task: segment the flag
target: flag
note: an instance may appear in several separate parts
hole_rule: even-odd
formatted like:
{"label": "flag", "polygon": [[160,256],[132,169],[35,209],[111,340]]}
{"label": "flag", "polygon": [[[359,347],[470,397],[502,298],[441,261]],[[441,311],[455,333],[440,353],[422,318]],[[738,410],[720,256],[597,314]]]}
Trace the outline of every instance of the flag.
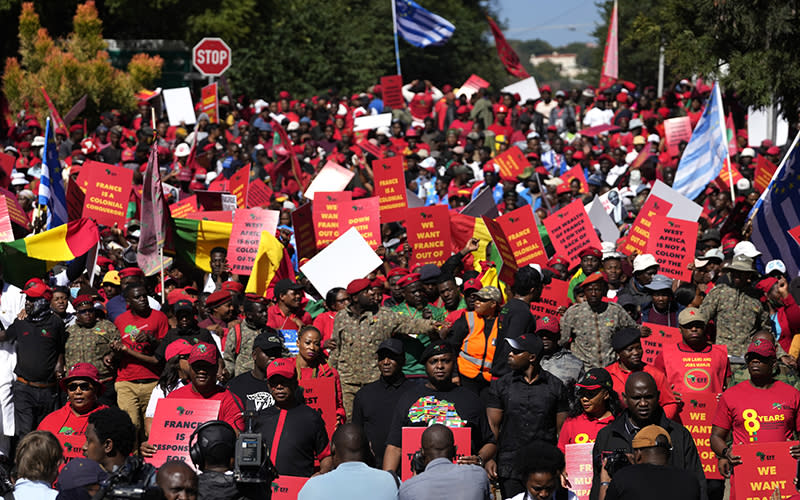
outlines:
{"label": "flag", "polygon": [[99,232],[95,222],[87,218],[81,218],[40,233],[7,243],[0,243],[0,259],[3,263],[3,279],[21,288],[31,277],[44,275],[57,263],[72,260],[86,253],[94,247],[99,241]]}
{"label": "flag", "polygon": [[51,99],[44,86],[40,86],[40,89],[55,123],[56,128],[62,128],[66,129],[66,125],[64,121],[61,117]]}
{"label": "flag", "polygon": [[718,83],[715,82],[708,102],[699,121],[694,129],[678,166],[672,188],[688,198],[693,200],[704,190],[709,183],[718,177],[728,155],[728,145],[721,96]]}
{"label": "flag", "polygon": [[174,222],[175,226],[175,239],[174,246],[176,258],[180,259],[193,264],[206,272],[211,272],[210,263],[210,251],[216,247],[227,248],[229,241],[232,227],[231,223],[213,221],[176,218]]}
{"label": "flag", "polygon": [[495,22],[491,17],[486,16],[495,41],[495,44],[501,61],[509,73],[514,76],[522,79],[530,77],[523,67],[518,56],[506,40],[502,32]]}
{"label": "flag", "polygon": [[451,38],[455,29],[454,25],[442,17],[428,11],[412,0],[393,0],[396,12],[395,29],[411,45],[422,48],[432,45],[441,45]]}
{"label": "flag", "polygon": [[796,278],[800,269],[800,262],[797,258],[800,253],[800,243],[794,240],[789,231],[800,226],[800,147],[797,146],[799,134],[794,141],[792,147],[764,193],[755,205],[750,214],[752,225],[751,241],[762,254],[762,261],[767,262],[774,259],[781,259],[786,266],[788,279]]}
{"label": "flag", "polygon": [[615,0],[610,20],[604,54],[602,70],[601,74],[600,87],[610,87],[618,78],[618,14],[617,1]]}
{"label": "flag", "polygon": [[[271,124],[274,131],[273,142],[273,149],[274,159],[276,163],[282,163],[286,159],[279,159],[279,153],[280,149],[284,149],[288,157],[292,174],[301,190],[305,190],[306,187],[301,180],[301,174],[299,162],[293,148],[292,143],[283,127],[276,121],[272,119]],[[274,146],[280,146],[283,148],[277,148]]]}
{"label": "flag", "polygon": [[288,252],[282,243],[270,232],[262,231],[259,246],[250,276],[248,280],[245,292],[265,296],[268,289],[274,286],[274,282],[284,279],[294,279],[294,269]]}
{"label": "flag", "polygon": [[146,276],[153,275],[162,268],[163,256],[159,250],[163,249],[168,235],[169,224],[171,217],[164,198],[163,187],[157,160],[156,147],[152,146],[144,176],[142,193],[140,239],[138,244],[137,261]]}
{"label": "flag", "polygon": [[738,152],[738,146],[736,138],[736,132],[734,122],[731,113],[728,113],[725,120],[726,131],[728,142],[728,155],[731,157],[735,156]]}
{"label": "flag", "polygon": [[47,229],[51,229],[66,223],[68,219],[68,215],[65,191],[62,179],[61,165],[58,156],[58,150],[54,140],[53,130],[51,130],[51,121],[48,116],[46,124],[45,143],[43,154],[44,162],[41,175],[38,194],[38,202],[40,206],[47,206]]}

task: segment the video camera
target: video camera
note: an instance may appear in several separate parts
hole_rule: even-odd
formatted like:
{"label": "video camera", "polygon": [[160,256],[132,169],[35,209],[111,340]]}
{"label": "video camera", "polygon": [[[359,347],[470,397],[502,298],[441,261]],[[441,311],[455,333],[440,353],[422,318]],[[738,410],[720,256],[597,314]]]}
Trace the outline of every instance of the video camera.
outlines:
{"label": "video camera", "polygon": [[252,484],[270,484],[278,477],[278,473],[270,457],[265,443],[261,434],[252,431],[252,422],[255,415],[255,411],[249,410],[244,413],[246,425],[245,431],[239,434],[236,443],[234,459],[234,477],[237,483]]}
{"label": "video camera", "polygon": [[163,500],[164,496],[162,491],[157,485],[147,486],[147,476],[153,472],[152,466],[146,465],[140,456],[132,456],[127,458],[125,462],[119,469],[108,476],[91,500],[113,499],[128,500]]}

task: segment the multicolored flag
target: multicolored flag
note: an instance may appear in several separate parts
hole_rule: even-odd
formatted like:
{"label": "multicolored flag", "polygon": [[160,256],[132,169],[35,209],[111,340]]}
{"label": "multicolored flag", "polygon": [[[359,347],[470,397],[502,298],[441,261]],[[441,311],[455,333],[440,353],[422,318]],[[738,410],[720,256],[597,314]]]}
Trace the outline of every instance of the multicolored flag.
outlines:
{"label": "multicolored flag", "polygon": [[509,73],[514,76],[523,79],[530,76],[525,70],[520,61],[519,57],[506,40],[501,30],[491,17],[486,16],[488,22],[494,38],[496,47],[501,61]]}
{"label": "multicolored flag", "polygon": [[231,223],[206,220],[199,220],[176,218],[174,222],[175,226],[175,237],[174,248],[176,257],[190,263],[207,272],[211,272],[210,261],[210,251],[216,247],[228,248],[232,225]]}
{"label": "multicolored flag", "polygon": [[165,200],[155,146],[152,146],[144,176],[142,193],[140,238],[138,244],[137,261],[146,276],[151,276],[163,268],[163,249],[169,234],[171,216]]}
{"label": "multicolored flag", "polygon": [[452,36],[455,29],[454,25],[447,20],[425,9],[412,0],[392,0],[394,4],[395,20],[395,30],[410,44],[421,48],[445,44]]}
{"label": "multicolored flag", "polygon": [[254,264],[246,286],[246,293],[253,293],[264,297],[268,289],[274,286],[276,282],[282,279],[294,279],[294,269],[288,252],[282,243],[271,233],[264,231],[261,235],[260,243]]}
{"label": "multicolored flag", "polygon": [[602,88],[611,86],[618,78],[618,8],[617,1],[615,0],[610,20],[604,54],[601,76],[599,87]]}
{"label": "multicolored flag", "polygon": [[62,179],[62,171],[50,118],[48,117],[46,122],[45,137],[45,144],[43,152],[43,164],[38,193],[38,202],[40,206],[47,206],[47,229],[51,229],[66,223],[68,219],[68,215],[65,190]]}

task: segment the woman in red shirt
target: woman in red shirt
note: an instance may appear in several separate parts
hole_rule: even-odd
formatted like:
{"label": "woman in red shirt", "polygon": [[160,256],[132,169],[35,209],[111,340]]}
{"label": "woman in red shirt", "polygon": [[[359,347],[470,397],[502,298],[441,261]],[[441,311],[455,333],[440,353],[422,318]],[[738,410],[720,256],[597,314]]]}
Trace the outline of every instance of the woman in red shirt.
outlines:
{"label": "woman in red shirt", "polygon": [[615,416],[622,411],[618,396],[613,389],[613,382],[608,372],[602,368],[593,368],[587,372],[581,380],[576,384],[577,398],[572,402],[568,416],[559,433],[558,447],[564,452],[567,444],[593,443],[596,439],[598,431],[614,420]]}
{"label": "woman in red shirt", "polygon": [[334,319],[337,312],[350,304],[351,300],[345,289],[340,287],[335,287],[328,291],[325,298],[325,302],[326,310],[318,315],[313,322],[313,326],[317,328],[322,334],[322,341],[323,345],[332,335]]}
{"label": "woman in red shirt", "polygon": [[327,364],[321,345],[322,339],[322,334],[316,327],[307,325],[299,329],[297,342],[299,354],[295,359],[296,372],[301,386],[304,380],[319,378],[333,378],[336,398],[336,408],[337,426],[345,422],[346,414],[343,405],[341,384],[338,372]]}

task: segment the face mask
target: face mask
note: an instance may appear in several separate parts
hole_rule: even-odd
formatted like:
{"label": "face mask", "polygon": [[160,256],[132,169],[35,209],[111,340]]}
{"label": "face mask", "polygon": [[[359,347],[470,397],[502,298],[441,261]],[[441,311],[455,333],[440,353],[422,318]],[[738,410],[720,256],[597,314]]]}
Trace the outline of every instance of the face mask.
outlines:
{"label": "face mask", "polygon": [[70,294],[73,299],[77,298],[80,288],[78,287],[71,287],[70,290]]}

